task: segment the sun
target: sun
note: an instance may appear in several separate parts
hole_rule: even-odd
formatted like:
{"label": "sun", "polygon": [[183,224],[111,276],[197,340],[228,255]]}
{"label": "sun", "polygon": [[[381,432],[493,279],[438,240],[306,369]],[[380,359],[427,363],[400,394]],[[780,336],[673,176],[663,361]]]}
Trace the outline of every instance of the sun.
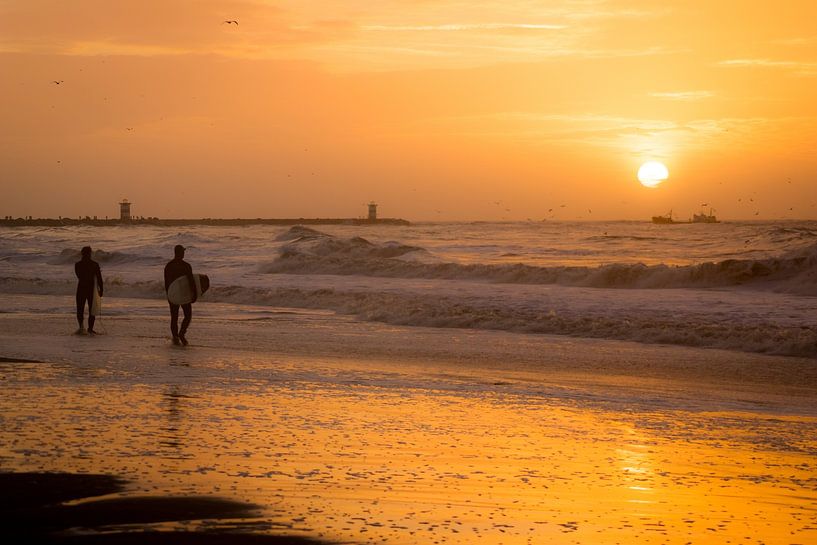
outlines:
{"label": "sun", "polygon": [[648,161],[641,165],[637,175],[639,180],[644,187],[655,188],[668,178],[669,173],[667,168],[663,163],[655,161]]}

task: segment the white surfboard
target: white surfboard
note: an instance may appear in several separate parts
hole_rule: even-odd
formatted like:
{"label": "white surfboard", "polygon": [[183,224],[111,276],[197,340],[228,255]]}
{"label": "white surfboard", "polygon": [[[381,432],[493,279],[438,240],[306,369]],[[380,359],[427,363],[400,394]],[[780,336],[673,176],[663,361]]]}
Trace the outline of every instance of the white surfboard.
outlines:
{"label": "white surfboard", "polygon": [[[186,304],[192,302],[193,298],[193,291],[190,286],[187,276],[182,276],[173,281],[168,288],[167,293],[167,298],[170,303],[180,305]],[[195,285],[195,292],[198,298],[209,289],[209,276],[201,274],[193,274]]]}
{"label": "white surfboard", "polygon": [[95,316],[100,316],[101,314],[102,297],[99,293],[97,286],[96,278],[94,278],[92,293],[92,299],[89,311],[89,314]]}

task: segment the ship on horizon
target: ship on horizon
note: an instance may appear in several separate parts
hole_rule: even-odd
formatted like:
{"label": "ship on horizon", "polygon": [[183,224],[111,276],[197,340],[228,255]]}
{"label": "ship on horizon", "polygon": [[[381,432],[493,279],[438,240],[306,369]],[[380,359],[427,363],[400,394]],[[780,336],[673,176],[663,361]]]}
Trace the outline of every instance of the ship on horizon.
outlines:
{"label": "ship on horizon", "polygon": [[692,223],[721,223],[714,214],[714,210],[711,206],[707,215],[702,209],[701,214],[693,214]]}
{"label": "ship on horizon", "polygon": [[714,210],[711,206],[708,214],[703,210],[698,214],[693,214],[692,219],[686,221],[680,220],[675,220],[673,217],[673,212],[671,209],[667,215],[652,216],[652,223],[657,224],[674,224],[711,223],[720,223],[715,214]]}

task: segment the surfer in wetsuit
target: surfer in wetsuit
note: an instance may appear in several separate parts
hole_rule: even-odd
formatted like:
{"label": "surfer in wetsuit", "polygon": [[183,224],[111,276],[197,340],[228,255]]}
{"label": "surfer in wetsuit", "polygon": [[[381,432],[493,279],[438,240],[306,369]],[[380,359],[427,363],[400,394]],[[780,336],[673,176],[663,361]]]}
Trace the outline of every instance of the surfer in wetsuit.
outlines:
{"label": "surfer in wetsuit", "polygon": [[[179,305],[169,302],[171,318],[171,329],[173,344],[177,345],[181,344],[186,346],[188,342],[185,337],[185,334],[192,318],[192,303],[197,301],[196,286],[191,266],[183,260],[185,252],[185,248],[179,244],[174,247],[175,258],[166,264],[164,271],[165,288],[166,293],[171,283],[180,277],[187,276],[190,285],[193,289],[192,301],[190,303]],[[180,330],[178,326],[179,306],[183,309],[184,316]]]}
{"label": "surfer in wetsuit", "polygon": [[78,279],[76,294],[77,319],[79,326],[76,334],[85,334],[84,323],[84,310],[86,301],[89,309],[88,326],[87,333],[94,334],[95,315],[93,313],[93,292],[95,285],[100,298],[102,296],[103,290],[103,284],[100,267],[97,262],[91,259],[92,251],[91,247],[86,246],[81,249],[81,260],[75,263],[75,273]]}

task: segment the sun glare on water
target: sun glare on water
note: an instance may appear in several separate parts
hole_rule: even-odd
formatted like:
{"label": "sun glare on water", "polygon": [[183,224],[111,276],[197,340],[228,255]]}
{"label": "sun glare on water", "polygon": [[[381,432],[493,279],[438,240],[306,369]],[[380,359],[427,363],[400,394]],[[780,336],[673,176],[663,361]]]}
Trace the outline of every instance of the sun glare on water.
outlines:
{"label": "sun glare on water", "polygon": [[641,165],[638,171],[638,179],[644,187],[655,188],[668,178],[668,169],[663,163],[655,161],[650,161]]}

